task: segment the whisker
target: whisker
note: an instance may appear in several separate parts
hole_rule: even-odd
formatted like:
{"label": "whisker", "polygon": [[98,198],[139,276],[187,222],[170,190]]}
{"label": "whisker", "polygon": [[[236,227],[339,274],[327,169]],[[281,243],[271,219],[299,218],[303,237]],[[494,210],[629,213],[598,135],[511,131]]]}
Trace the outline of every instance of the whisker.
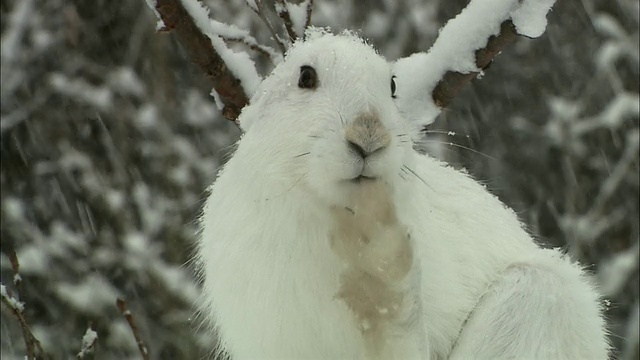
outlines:
{"label": "whisker", "polygon": [[415,176],[417,178],[422,181],[425,185],[433,190],[433,188],[421,177],[415,172],[407,166],[405,165],[403,165],[402,168],[405,169]]}
{"label": "whisker", "polygon": [[346,123],[346,121],[339,111],[335,110],[337,111],[339,116],[341,120],[342,125],[345,125]]}
{"label": "whisker", "polygon": [[411,175],[411,173],[407,170],[408,168],[408,166],[407,168],[404,164],[401,169],[402,172],[407,175]]}
{"label": "whisker", "polygon": [[288,192],[292,190],[297,184],[298,186],[298,183],[309,173],[304,173],[298,180],[294,182],[294,184],[286,191]]}
{"label": "whisker", "polygon": [[431,142],[441,144],[448,145],[456,147],[467,150],[476,154],[479,155],[486,157],[492,160],[497,161],[497,159],[489,155],[476,150],[462,145],[450,142],[446,142],[442,141],[434,140],[427,139],[420,142]]}
{"label": "whisker", "polygon": [[294,156],[294,158],[297,158],[311,154],[309,153],[311,152],[308,152],[304,153]]}
{"label": "whisker", "polygon": [[453,131],[437,130],[423,130],[424,133],[429,134],[433,133],[434,134],[443,134],[449,136],[463,136],[467,138],[470,138],[470,135],[462,135],[457,133]]}
{"label": "whisker", "polygon": [[[308,173],[304,173],[287,189],[281,193],[277,194],[273,196],[262,199],[262,201],[270,201],[271,199],[275,199],[285,195],[293,189],[300,183],[302,179],[306,177]],[[255,200],[256,202],[261,200]]]}

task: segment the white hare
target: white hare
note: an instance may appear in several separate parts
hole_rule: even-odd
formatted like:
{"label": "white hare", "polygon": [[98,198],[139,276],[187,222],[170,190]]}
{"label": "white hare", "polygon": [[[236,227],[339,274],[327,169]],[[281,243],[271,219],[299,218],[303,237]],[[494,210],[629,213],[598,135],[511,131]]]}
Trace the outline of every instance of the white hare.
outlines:
{"label": "white hare", "polygon": [[198,259],[205,279],[202,297],[203,313],[214,325],[222,349],[234,359],[607,359],[609,348],[598,295],[586,274],[557,251],[539,249],[512,211],[468,176],[412,149],[420,128],[404,118],[394,101],[396,83],[389,63],[355,35],[317,33],[308,40],[295,45],[258,90],[238,119],[244,133],[234,154],[214,184],[204,210]]}

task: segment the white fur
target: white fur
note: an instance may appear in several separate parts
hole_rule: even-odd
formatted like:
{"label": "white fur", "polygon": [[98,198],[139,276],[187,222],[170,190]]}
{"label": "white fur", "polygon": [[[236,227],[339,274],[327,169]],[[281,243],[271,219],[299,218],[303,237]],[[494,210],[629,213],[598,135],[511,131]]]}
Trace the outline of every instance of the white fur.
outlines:
{"label": "white fur", "polygon": [[[350,205],[350,196],[359,186],[344,180],[357,176],[354,156],[344,142],[345,129],[361,113],[376,113],[391,135],[391,145],[368,164],[389,190],[399,222],[408,229],[413,247],[413,266],[405,281],[414,297],[412,320],[398,334],[397,348],[389,354],[397,359],[605,359],[609,351],[597,293],[578,265],[572,264],[555,251],[539,249],[512,212],[474,180],[438,161],[414,151],[409,137],[417,133],[415,126],[402,119],[390,93],[391,68],[373,49],[352,35],[315,34],[308,42],[296,44],[281,65],[265,80],[239,120],[245,132],[236,151],[212,187],[203,215],[198,258],[204,274],[203,311],[215,326],[222,348],[235,359],[365,359],[367,351],[360,328],[344,302],[336,296],[345,264],[330,248],[330,235],[336,226],[330,208]],[[319,87],[314,90],[297,88],[301,65],[312,65],[319,75]]]}

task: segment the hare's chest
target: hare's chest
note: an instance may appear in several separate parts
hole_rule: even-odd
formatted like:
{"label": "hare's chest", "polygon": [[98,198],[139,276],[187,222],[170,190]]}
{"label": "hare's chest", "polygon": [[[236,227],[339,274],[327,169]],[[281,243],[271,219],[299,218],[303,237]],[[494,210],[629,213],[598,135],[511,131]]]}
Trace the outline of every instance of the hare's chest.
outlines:
{"label": "hare's chest", "polygon": [[[235,358],[319,358],[343,358],[358,359],[363,352],[361,336],[344,303],[335,297],[339,284],[339,278],[342,264],[330,250],[328,236],[289,233],[291,234],[273,234],[271,239],[261,238],[252,240],[235,237],[234,243],[248,241],[243,254],[224,251],[224,240],[220,245],[215,263],[205,274],[206,286],[211,290],[212,307],[222,341]],[[284,245],[281,240],[295,236],[296,240]],[[272,246],[261,246],[270,242]]]}

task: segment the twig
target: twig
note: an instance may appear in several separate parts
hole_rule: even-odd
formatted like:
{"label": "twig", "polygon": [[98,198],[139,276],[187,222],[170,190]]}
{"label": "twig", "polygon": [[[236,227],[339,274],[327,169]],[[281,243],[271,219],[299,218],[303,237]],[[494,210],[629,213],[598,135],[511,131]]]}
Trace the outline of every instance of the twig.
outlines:
{"label": "twig", "polygon": [[306,30],[310,25],[311,21],[312,13],[313,0],[308,0],[307,4],[306,13],[306,18],[304,26],[305,33],[304,31],[303,35],[303,40],[306,39]]}
{"label": "twig", "polygon": [[[490,64],[494,57],[498,55],[505,47],[514,41],[518,36],[514,25],[510,19],[501,23],[500,32],[497,36],[491,36],[488,40],[486,46],[476,51],[475,55],[476,59],[476,66],[480,69],[486,69]],[[450,71],[449,70],[438,83],[432,92],[432,97],[436,105],[441,108],[446,107],[455,97],[463,87],[479,74],[479,72],[471,72],[466,74]]]}
{"label": "twig", "polygon": [[240,43],[265,56],[273,64],[278,63],[281,59],[281,54],[278,53],[271,47],[259,44],[257,40],[246,30],[214,20],[210,20],[213,31],[225,41],[230,42]]}
{"label": "twig", "polygon": [[269,20],[266,16],[264,12],[264,7],[261,0],[255,0],[256,5],[258,8],[257,10],[252,7],[251,8],[259,17],[265,24],[279,48],[283,55],[286,53],[286,48],[284,44],[280,39],[273,26]]}
{"label": "twig", "polygon": [[117,307],[121,314],[125,317],[131,329],[142,357],[145,360],[149,360],[149,355],[148,350],[141,337],[137,325],[133,316],[127,307],[125,300],[118,298],[116,302]]}
{"label": "twig", "polygon": [[284,25],[289,38],[290,43],[294,43],[297,38],[297,35],[294,29],[292,20],[285,0],[275,0],[274,6],[277,14],[283,22]]}
{"label": "twig", "polygon": [[15,250],[9,250],[6,254],[9,258],[14,275],[13,280],[16,290],[19,299],[22,299],[21,286],[22,288],[22,280],[21,276],[19,272],[20,265]]}
{"label": "twig", "polygon": [[27,351],[27,358],[30,360],[36,360],[36,352],[42,358],[46,358],[46,355],[42,348],[41,344],[37,338],[33,334],[23,313],[24,309],[24,303],[21,302],[14,298],[7,288],[2,284],[0,284],[0,292],[2,299],[2,303],[11,311],[18,321],[21,327]]}
{"label": "twig", "polygon": [[96,343],[98,339],[97,333],[91,328],[91,324],[90,323],[82,339],[82,347],[80,351],[76,356],[77,359],[84,359],[86,355],[87,355],[93,352]]}
{"label": "twig", "polygon": [[240,43],[248,47],[252,50],[262,55],[268,59],[272,64],[275,64],[275,61],[272,55],[273,55],[269,48],[256,43],[248,42],[245,38],[235,37],[226,37],[222,37],[226,42]]}
{"label": "twig", "polygon": [[208,77],[224,105],[223,116],[230,120],[235,121],[243,107],[248,103],[248,99],[239,81],[228,68],[219,54],[214,49],[210,40],[196,25],[179,0],[156,0],[156,10],[160,15],[167,31],[173,31],[190,58]]}

